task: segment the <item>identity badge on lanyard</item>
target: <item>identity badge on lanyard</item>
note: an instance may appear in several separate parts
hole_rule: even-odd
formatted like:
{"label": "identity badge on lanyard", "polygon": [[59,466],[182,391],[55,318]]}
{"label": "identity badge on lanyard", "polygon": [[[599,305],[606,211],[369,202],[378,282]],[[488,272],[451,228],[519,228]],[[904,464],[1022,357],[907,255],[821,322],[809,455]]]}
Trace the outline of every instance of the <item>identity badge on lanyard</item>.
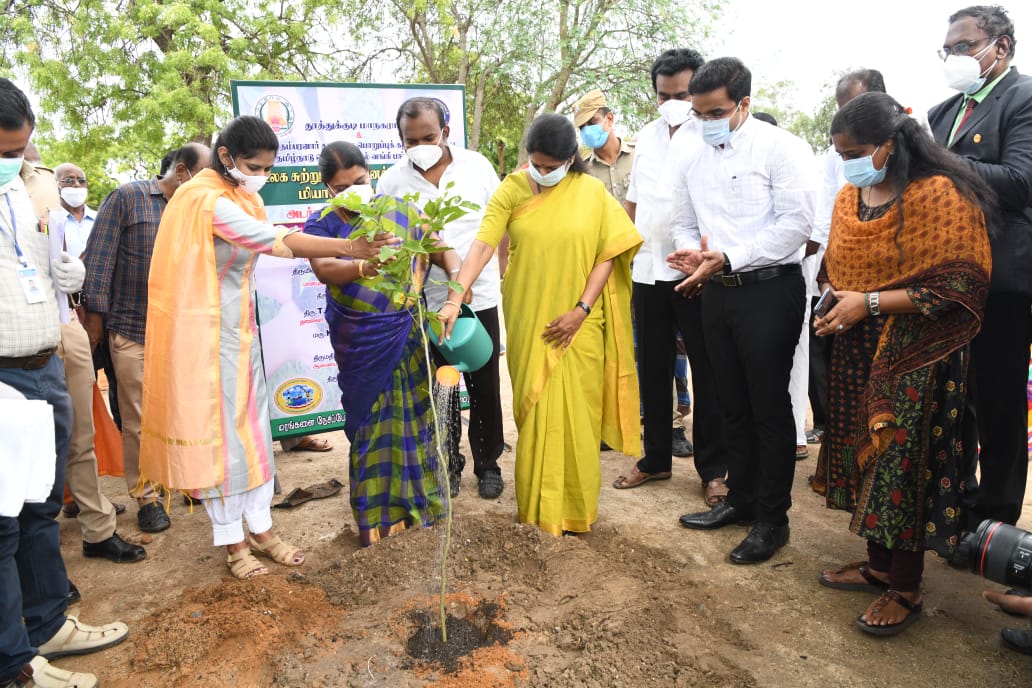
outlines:
{"label": "identity badge on lanyard", "polygon": [[17,240],[17,225],[9,194],[5,194],[10,218],[10,228],[5,227],[5,223],[0,223],[0,230],[9,235],[13,243],[20,264],[17,270],[20,283],[27,303],[32,304],[44,302],[46,298],[37,269],[29,263]]}

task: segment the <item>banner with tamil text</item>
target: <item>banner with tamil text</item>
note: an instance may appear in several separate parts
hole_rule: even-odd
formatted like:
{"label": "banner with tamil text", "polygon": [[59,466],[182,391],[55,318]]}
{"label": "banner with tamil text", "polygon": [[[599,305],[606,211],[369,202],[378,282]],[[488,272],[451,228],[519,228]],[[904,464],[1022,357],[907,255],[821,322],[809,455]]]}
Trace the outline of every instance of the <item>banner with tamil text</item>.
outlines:
{"label": "banner with tamil text", "polygon": [[[366,155],[374,185],[380,173],[405,155],[396,127],[397,108],[410,97],[430,97],[442,102],[449,121],[449,145],[466,147],[464,89],[457,85],[401,85],[236,81],[231,83],[234,115],[256,115],[270,124],[280,140],[280,149],[271,176],[261,192],[271,223],[299,226],[325,203],[329,195],[319,176],[318,159],[324,145],[341,139],[356,144]],[[344,424],[335,364],[324,315],[326,294],[306,260],[286,260],[262,255],[255,268],[262,353],[269,394],[271,428],[273,439],[341,429]]]}

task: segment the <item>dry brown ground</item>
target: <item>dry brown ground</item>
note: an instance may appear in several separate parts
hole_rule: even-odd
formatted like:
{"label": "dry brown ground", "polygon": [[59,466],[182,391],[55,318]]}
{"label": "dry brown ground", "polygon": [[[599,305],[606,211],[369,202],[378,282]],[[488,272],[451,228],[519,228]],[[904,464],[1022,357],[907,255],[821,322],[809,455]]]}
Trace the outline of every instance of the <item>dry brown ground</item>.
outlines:
{"label": "dry brown ground", "polygon": [[[515,634],[509,646],[479,650],[457,675],[416,664],[405,655],[405,640],[416,629],[410,612],[434,604],[442,530],[408,532],[365,550],[358,548],[345,493],[289,511],[274,511],[277,532],[305,548],[309,560],[297,570],[273,565],[273,575],[245,582],[228,580],[223,554],[211,547],[208,517],[173,501],[173,528],[155,537],[144,563],[121,565],[82,558],[76,522],[62,518],[64,553],[70,577],[82,591],[81,615],[85,621],[125,620],[132,631],[125,645],[90,656],[58,660],[58,666],[96,672],[105,687],[190,685],[221,686],[801,686],[928,687],[1029,686],[1032,659],[1000,648],[997,634],[1002,626],[1023,624],[994,610],[981,599],[980,591],[994,585],[927,556],[924,618],[898,639],[878,639],[859,632],[853,621],[869,602],[868,594],[831,591],[816,584],[818,570],[863,557],[862,541],[847,531],[848,514],[826,510],[806,485],[817,452],[811,448],[811,460],[797,463],[791,543],[767,564],[744,568],[727,563],[726,555],[745,534],[744,527],[703,534],[679,527],[677,515],[704,507],[691,459],[675,459],[674,479],[623,492],[607,487],[631,462],[612,451],[602,455],[603,486],[598,525],[586,541],[546,536],[534,528],[515,524],[511,452],[501,457],[506,490],[498,501],[481,501],[470,469],[457,499],[449,570],[449,609],[458,616],[482,600],[501,603],[503,620]],[[346,439],[340,432],[327,435],[336,446],[329,454],[291,453],[276,456],[284,492],[334,477],[347,481]],[[104,478],[110,497],[126,501],[123,481]],[[123,535],[135,531],[135,507],[119,520]],[[517,440],[509,412],[508,441]],[[1032,529],[1032,515],[1020,524]]]}

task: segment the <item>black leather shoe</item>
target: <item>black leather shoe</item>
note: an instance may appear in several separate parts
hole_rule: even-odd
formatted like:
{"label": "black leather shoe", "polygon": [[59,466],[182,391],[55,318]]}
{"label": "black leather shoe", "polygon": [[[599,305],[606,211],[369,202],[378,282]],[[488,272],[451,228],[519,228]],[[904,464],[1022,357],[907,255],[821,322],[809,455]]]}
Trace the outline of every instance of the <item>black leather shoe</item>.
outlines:
{"label": "black leather shoe", "polygon": [[170,520],[168,515],[159,503],[155,502],[140,506],[137,516],[138,524],[142,532],[153,533],[164,531],[170,527]]}
{"label": "black leather shoe", "polygon": [[117,563],[130,563],[142,560],[146,557],[146,551],[143,547],[126,542],[115,533],[107,539],[96,543],[83,542],[83,553],[85,557],[106,558]]}
{"label": "black leather shoe", "polygon": [[761,563],[769,559],[782,547],[789,542],[789,524],[777,525],[764,522],[757,522],[743,541],[731,552],[730,557],[732,563],[741,564]]}
{"label": "black leather shoe", "polygon": [[80,592],[76,586],[69,580],[69,590],[67,596],[67,604],[70,606],[77,603],[81,601],[81,596]]}
{"label": "black leather shoe", "polygon": [[706,530],[718,529],[730,525],[742,525],[750,522],[749,515],[743,513],[725,501],[716,505],[706,512],[699,512],[682,515],[679,519],[680,524],[686,528]]}
{"label": "black leather shoe", "polygon": [[690,441],[686,437],[684,428],[672,428],[672,439],[671,452],[672,456],[684,458],[694,456],[694,449]]}
{"label": "black leather shoe", "polygon": [[1032,631],[1007,628],[1001,629],[1001,638],[1003,645],[1011,649],[1024,654],[1032,655]]}
{"label": "black leather shoe", "polygon": [[480,497],[484,499],[493,499],[498,498],[502,493],[504,488],[504,484],[499,470],[486,470],[479,480],[478,491]]}

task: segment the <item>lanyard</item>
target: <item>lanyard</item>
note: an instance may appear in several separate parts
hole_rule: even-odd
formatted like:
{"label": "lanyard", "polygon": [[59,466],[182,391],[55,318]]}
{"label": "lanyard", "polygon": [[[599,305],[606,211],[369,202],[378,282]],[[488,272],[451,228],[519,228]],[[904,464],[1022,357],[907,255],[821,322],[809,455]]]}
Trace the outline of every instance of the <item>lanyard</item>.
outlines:
{"label": "lanyard", "polygon": [[[17,232],[15,216],[9,194],[5,192],[4,196],[6,200],[10,215],[11,225],[11,232],[10,237],[13,243],[18,258],[24,268],[29,266],[20,247],[17,240]],[[7,230],[0,224],[0,228],[6,236]]]}

